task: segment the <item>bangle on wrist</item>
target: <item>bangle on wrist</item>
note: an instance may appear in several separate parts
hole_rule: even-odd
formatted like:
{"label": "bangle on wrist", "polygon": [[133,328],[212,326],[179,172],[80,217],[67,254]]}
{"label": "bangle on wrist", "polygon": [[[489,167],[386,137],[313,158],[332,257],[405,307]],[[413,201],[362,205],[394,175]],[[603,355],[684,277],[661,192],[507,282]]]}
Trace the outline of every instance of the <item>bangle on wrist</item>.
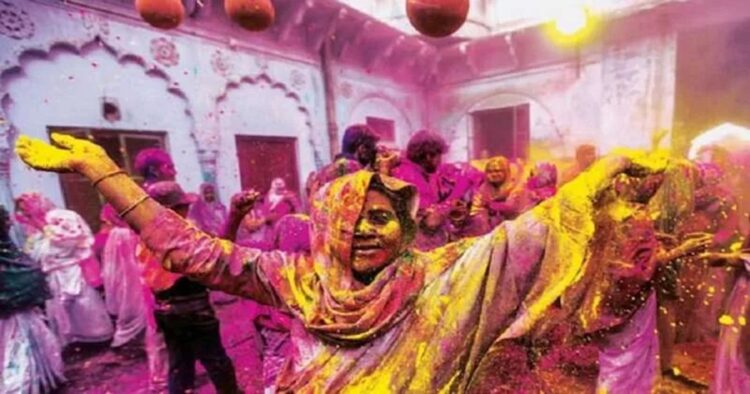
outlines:
{"label": "bangle on wrist", "polygon": [[119,217],[124,219],[124,217],[138,206],[150,198],[148,195],[144,195],[128,207],[126,208],[117,215],[121,216]]}
{"label": "bangle on wrist", "polygon": [[92,182],[92,186],[96,188],[98,184],[107,179],[118,175],[125,175],[127,174],[124,170],[120,169],[117,170],[104,175]]}

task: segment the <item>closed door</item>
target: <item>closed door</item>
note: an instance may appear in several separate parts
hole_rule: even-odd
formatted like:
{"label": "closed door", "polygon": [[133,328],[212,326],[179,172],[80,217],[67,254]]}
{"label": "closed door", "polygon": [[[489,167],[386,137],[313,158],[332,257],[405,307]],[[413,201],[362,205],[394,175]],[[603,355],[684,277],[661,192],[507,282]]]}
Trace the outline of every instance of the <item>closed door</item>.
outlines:
{"label": "closed door", "polygon": [[297,168],[297,138],[236,136],[236,143],[241,183],[242,188],[246,190],[251,188],[263,193],[267,192],[273,179],[279,177],[285,180],[288,188],[299,194],[299,178]]}
{"label": "closed door", "polygon": [[472,159],[484,159],[495,156],[500,155],[513,159],[518,158],[524,159],[528,157],[529,143],[530,139],[529,108],[528,103],[516,106],[478,111],[472,113]]}
{"label": "closed door", "polygon": [[[141,176],[133,172],[133,162],[135,157],[140,150],[151,147],[166,149],[165,132],[148,132],[128,130],[115,130],[80,128],[62,127],[50,127],[47,131],[67,134],[81,138],[87,138],[103,147],[109,156],[134,179],[138,182],[142,181]],[[99,193],[93,188],[88,180],[75,174],[60,174],[59,177],[66,208],[78,212],[95,232],[100,228],[99,216],[101,208],[104,202]]]}

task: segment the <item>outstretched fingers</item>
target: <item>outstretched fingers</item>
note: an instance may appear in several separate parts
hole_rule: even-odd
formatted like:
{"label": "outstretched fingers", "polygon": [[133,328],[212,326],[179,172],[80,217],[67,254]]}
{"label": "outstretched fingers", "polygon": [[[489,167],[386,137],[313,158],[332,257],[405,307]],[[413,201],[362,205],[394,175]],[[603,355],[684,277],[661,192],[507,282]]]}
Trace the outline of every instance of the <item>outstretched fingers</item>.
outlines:
{"label": "outstretched fingers", "polygon": [[51,133],[51,139],[54,144],[60,147],[68,150],[72,150],[78,142],[78,140],[71,136],[59,133]]}
{"label": "outstretched fingers", "polygon": [[38,170],[62,172],[70,171],[65,162],[65,156],[69,153],[40,140],[21,135],[16,142],[16,152],[23,162],[33,168]]}

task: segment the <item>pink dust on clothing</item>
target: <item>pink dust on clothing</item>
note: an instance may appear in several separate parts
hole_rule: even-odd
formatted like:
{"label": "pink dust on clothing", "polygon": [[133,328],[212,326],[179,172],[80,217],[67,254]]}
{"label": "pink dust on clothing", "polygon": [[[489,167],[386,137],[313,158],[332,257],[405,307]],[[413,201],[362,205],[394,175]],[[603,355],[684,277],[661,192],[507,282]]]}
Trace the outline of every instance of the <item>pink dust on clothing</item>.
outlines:
{"label": "pink dust on clothing", "polygon": [[218,236],[223,232],[225,223],[227,218],[227,208],[218,200],[218,196],[215,196],[213,201],[210,202],[205,199],[204,194],[209,187],[215,190],[214,184],[204,183],[200,187],[199,197],[191,206],[188,215],[188,219],[194,223],[202,230],[214,236]]}

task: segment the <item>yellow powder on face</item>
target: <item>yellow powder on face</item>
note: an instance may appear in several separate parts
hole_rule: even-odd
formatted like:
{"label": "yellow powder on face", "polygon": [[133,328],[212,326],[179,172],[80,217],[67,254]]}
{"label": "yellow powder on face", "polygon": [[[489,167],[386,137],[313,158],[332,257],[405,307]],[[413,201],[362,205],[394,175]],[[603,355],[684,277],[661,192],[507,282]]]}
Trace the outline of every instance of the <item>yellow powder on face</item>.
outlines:
{"label": "yellow powder on face", "polygon": [[740,316],[739,318],[738,316],[738,321],[739,325],[744,327],[745,326],[747,325],[747,320],[744,316]]}

